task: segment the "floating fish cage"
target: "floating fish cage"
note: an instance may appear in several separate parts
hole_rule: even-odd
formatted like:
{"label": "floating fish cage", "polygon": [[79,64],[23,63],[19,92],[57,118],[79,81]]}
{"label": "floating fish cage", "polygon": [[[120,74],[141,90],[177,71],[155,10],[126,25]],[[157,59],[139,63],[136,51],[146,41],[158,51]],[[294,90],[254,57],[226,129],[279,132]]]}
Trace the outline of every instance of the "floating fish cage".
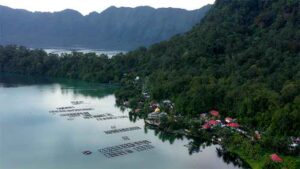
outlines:
{"label": "floating fish cage", "polygon": [[108,117],[98,118],[100,117],[96,118],[98,121],[107,120],[120,119],[124,118],[128,118],[128,116],[111,116],[113,117]]}
{"label": "floating fish cage", "polygon": [[95,110],[92,108],[82,108],[76,109],[72,108],[74,109],[64,109],[50,110],[49,113],[60,113],[75,112],[90,111]]}
{"label": "floating fish cage", "polygon": [[57,107],[56,109],[60,110],[69,109],[74,109],[76,107],[72,106],[69,106],[65,107]]}
{"label": "floating fish cage", "polygon": [[104,113],[106,114],[102,114],[94,115],[93,117],[97,118],[100,117],[98,118],[107,117],[112,117],[114,115],[110,113]]}
{"label": "floating fish cage", "polygon": [[72,113],[60,114],[60,116],[67,116],[72,117],[85,116],[90,116],[92,115],[88,112],[81,112],[77,113]]}
{"label": "floating fish cage", "polygon": [[125,132],[136,130],[138,130],[142,128],[135,126],[137,127],[130,127],[126,128],[116,129],[104,131],[105,134],[113,134]]}
{"label": "floating fish cage", "polygon": [[151,142],[147,140],[142,140],[144,141],[140,141],[129,143],[123,144],[115,146],[104,148],[97,150],[101,153],[106,157],[109,158],[126,155],[129,154],[136,152],[139,152],[149,150],[154,148],[155,147],[151,145],[150,146]]}

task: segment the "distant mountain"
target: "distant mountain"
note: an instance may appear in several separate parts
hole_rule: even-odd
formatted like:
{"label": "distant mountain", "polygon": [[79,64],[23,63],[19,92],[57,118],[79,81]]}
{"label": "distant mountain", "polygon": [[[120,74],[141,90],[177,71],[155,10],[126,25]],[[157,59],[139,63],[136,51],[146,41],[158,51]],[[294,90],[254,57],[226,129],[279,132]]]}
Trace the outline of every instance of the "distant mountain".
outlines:
{"label": "distant mountain", "polygon": [[184,33],[189,30],[200,21],[210,8],[211,4],[197,10],[189,11],[181,9],[169,8],[165,8],[155,9],[147,6],[132,8],[123,7],[119,8],[113,6],[100,13],[93,12],[85,16],[76,11],[68,9],[58,12],[51,13],[47,12],[30,12],[25,10],[8,8],[10,7],[0,6],[0,44],[11,44],[24,45],[30,47],[62,47],[66,48],[83,47],[92,48],[115,49],[121,49],[126,50],[136,48],[140,46],[146,46],[167,39],[176,34]]}

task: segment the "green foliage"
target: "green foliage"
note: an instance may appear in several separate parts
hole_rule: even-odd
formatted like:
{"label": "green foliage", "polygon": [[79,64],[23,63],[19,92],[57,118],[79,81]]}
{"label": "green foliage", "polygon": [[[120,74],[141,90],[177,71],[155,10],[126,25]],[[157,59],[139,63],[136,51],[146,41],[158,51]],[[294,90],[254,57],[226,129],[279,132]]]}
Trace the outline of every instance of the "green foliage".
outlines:
{"label": "green foliage", "polygon": [[[300,118],[300,2],[296,0],[278,0],[274,1],[252,0],[218,0],[201,23],[185,34],[180,36],[175,36],[169,40],[153,45],[148,48],[140,48],[125,55],[120,55],[109,59],[105,56],[96,57],[92,54],[75,53],[61,57],[53,55],[48,55],[44,52],[39,50],[29,50],[22,47],[8,46],[0,48],[0,70],[6,72],[74,78],[85,80],[101,82],[120,82],[123,87],[116,93],[118,97],[124,100],[137,97],[146,89],[154,100],[169,99],[175,102],[176,112],[185,117],[198,117],[199,113],[207,111],[212,108],[220,110],[223,116],[231,116],[238,119],[243,126],[264,131],[262,144],[279,152],[286,152],[289,136],[299,136]],[[260,150],[254,147],[253,151],[248,154],[256,155]],[[141,76],[141,83],[134,80],[136,76]],[[175,125],[171,128],[185,127]],[[248,142],[243,146],[249,146]]]}
{"label": "green foliage", "polygon": [[270,159],[266,161],[262,169],[283,169],[283,165],[281,163],[277,163],[272,161]]}
{"label": "green foliage", "polygon": [[0,47],[0,71],[13,73],[33,75],[38,75],[69,78],[75,79],[79,79],[88,81],[108,83],[109,82],[115,82],[120,81],[122,74],[119,69],[114,69],[114,65],[108,64],[115,59],[110,60],[107,56],[103,55],[98,57],[93,53],[84,54],[75,52],[71,54],[65,54],[61,56],[51,54],[47,55],[44,51],[40,50],[29,50],[24,47],[10,46]]}

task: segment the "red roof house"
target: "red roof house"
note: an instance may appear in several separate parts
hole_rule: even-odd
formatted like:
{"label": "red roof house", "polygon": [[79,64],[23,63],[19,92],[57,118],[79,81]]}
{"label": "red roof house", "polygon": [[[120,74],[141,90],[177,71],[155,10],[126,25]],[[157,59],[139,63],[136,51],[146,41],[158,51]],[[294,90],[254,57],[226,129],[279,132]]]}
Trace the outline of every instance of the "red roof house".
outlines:
{"label": "red roof house", "polygon": [[230,123],[226,125],[229,127],[237,128],[241,126],[237,123]]}
{"label": "red roof house", "polygon": [[202,125],[202,128],[205,129],[210,129],[210,125],[208,123],[204,123],[206,124]]}
{"label": "red roof house", "polygon": [[215,110],[211,110],[210,113],[212,116],[219,117],[219,112]]}
{"label": "red roof house", "polygon": [[217,125],[219,122],[215,120],[209,120],[208,123],[210,125]]}
{"label": "red roof house", "polygon": [[283,159],[276,154],[271,154],[270,157],[272,161],[277,162],[283,162]]}

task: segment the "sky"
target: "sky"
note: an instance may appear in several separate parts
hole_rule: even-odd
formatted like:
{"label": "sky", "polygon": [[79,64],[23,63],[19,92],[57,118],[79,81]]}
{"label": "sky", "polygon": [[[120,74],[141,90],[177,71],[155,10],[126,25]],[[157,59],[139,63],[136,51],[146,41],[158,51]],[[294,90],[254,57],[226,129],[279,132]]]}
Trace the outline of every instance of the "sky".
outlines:
{"label": "sky", "polygon": [[49,12],[60,11],[66,9],[72,9],[76,10],[80,12],[84,15],[86,15],[93,11],[100,12],[107,8],[111,6],[122,7],[120,6],[127,7],[146,6],[144,5],[155,7],[153,8],[168,7],[181,8],[189,10],[197,9],[207,4],[213,4],[215,0],[0,0],[0,5],[7,6],[12,8],[25,9],[31,11],[38,11]]}

